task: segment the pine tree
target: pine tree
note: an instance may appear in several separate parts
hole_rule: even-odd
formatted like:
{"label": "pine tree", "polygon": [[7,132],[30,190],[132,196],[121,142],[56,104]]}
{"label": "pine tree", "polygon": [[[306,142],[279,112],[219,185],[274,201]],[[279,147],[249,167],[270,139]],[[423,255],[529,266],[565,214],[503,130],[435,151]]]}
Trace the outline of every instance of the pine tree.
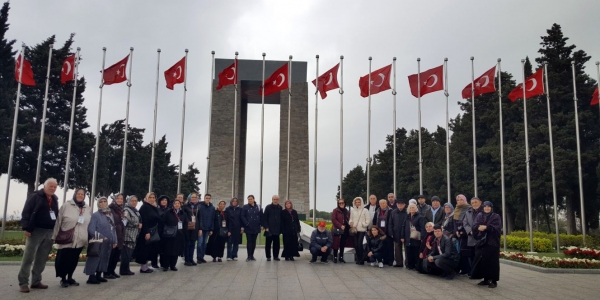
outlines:
{"label": "pine tree", "polygon": [[17,85],[14,79],[14,71],[15,63],[14,56],[18,52],[12,49],[16,41],[7,39],[6,34],[9,28],[8,18],[10,6],[8,2],[5,2],[0,10],[0,174],[6,173],[8,164],[14,114],[14,103],[16,95],[16,89]]}

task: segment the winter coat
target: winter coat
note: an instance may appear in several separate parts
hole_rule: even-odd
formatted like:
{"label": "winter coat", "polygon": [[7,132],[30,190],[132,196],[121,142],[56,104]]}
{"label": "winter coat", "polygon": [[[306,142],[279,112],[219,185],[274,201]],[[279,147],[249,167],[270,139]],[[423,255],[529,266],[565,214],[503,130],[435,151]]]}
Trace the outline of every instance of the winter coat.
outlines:
{"label": "winter coat", "polygon": [[202,230],[211,231],[215,231],[214,224],[215,208],[212,203],[209,202],[207,205],[205,202],[200,202],[199,205],[200,208],[199,211],[201,222],[200,226]]}
{"label": "winter coat", "polygon": [[58,202],[58,198],[55,194],[51,196],[51,204],[49,208],[48,203],[48,199],[43,189],[41,189],[33,193],[26,201],[21,216],[21,226],[24,231],[33,232],[35,228],[50,229],[54,229],[56,221],[51,219],[50,211],[51,209],[54,213],[56,217],[59,213]]}
{"label": "winter coat", "polygon": [[[442,235],[441,240],[436,238],[435,242],[437,246],[432,248],[430,255],[436,260],[440,258],[444,258],[452,260],[456,262],[460,261],[460,256],[457,249],[452,241],[448,236]],[[440,248],[442,252],[440,254]]]}
{"label": "winter coat", "polygon": [[[473,236],[476,241],[482,238],[485,232],[486,234],[486,244],[490,246],[496,247],[500,248],[500,239],[502,231],[502,221],[500,216],[495,213],[491,213],[489,219],[486,218],[484,213],[479,213],[477,216],[473,226]],[[482,232],[478,230],[479,225],[486,225],[486,231]]]}
{"label": "winter coat", "polygon": [[350,219],[349,221],[353,223],[353,227],[356,227],[357,231],[360,232],[366,232],[367,229],[371,223],[371,220],[370,215],[368,209],[367,209],[363,207],[358,208],[352,207],[350,210]]}
{"label": "winter coat", "polygon": [[373,219],[375,214],[374,214],[377,209],[379,209],[379,204],[377,203],[374,207],[373,211],[371,214],[371,209],[372,205],[370,203],[364,206],[364,207],[369,213],[370,214],[369,219],[371,220]]}
{"label": "winter coat", "polygon": [[452,237],[455,233],[454,225],[455,223],[453,220],[453,214],[452,214],[446,219],[445,215],[447,214],[444,211],[444,216],[442,219],[442,223],[443,231],[446,236]]}
{"label": "winter coat", "polygon": [[149,230],[156,226],[157,228],[160,221],[159,209],[151,204],[148,203],[144,201],[139,211],[142,221],[143,226],[142,227],[139,235],[143,237],[151,231]]}
{"label": "winter coat", "polygon": [[434,219],[433,212],[433,208],[430,208],[425,214],[426,222],[433,222],[435,226],[436,225],[437,225],[441,226],[444,219],[445,212],[444,211],[444,207],[440,206],[438,209],[437,214],[436,212],[435,217]]}
{"label": "winter coat", "polygon": [[[84,204],[81,208],[76,204],[74,200],[69,200],[61,206],[55,225],[52,239],[55,240],[60,230],[67,231],[75,228],[73,235],[73,240],[71,243],[67,244],[58,245],[58,249],[69,248],[79,248],[87,246],[88,242],[88,233],[87,229],[91,220],[91,210],[87,204]],[[80,216],[84,217],[83,224],[78,222]]]}
{"label": "winter coat", "polygon": [[139,232],[140,232],[139,225],[142,221],[140,213],[134,208],[126,206],[124,210],[124,219],[127,220],[127,224],[125,227],[124,242],[124,246],[131,248],[135,248],[135,246]]}
{"label": "winter coat", "polygon": [[187,226],[185,232],[188,240],[192,241],[196,241],[198,238],[198,234],[199,230],[202,230],[202,220],[201,215],[199,211],[199,202],[194,205],[191,201],[187,203],[181,209],[186,213],[186,217],[188,222],[192,222],[192,216],[196,217],[195,218],[195,230],[187,230]]}
{"label": "winter coat", "polygon": [[310,240],[310,249],[319,249],[323,247],[323,246],[327,246],[329,250],[332,246],[333,242],[333,239],[331,233],[326,229],[322,232],[318,230],[320,229],[316,229],[312,232]]}
{"label": "winter coat", "polygon": [[411,219],[411,214],[407,214],[404,226],[403,234],[402,238],[403,238],[406,246],[411,246],[411,244],[416,246],[420,245],[420,240],[416,241],[412,239],[410,239],[411,225],[415,227],[415,231],[416,230],[421,232],[421,237],[426,236],[425,223],[425,218],[416,212]]}
{"label": "winter coat", "polygon": [[425,204],[422,206],[417,203],[417,206],[418,212],[421,216],[425,217],[428,210],[429,211],[431,208],[431,206],[427,204]]}
{"label": "winter coat", "polygon": [[475,246],[476,242],[475,237],[474,239],[473,234],[476,229],[474,226],[475,220],[478,214],[484,209],[481,205],[478,210],[473,208],[474,207],[469,207],[466,212],[464,216],[463,215],[462,223],[464,230],[468,236],[467,246],[471,247]]}
{"label": "winter coat", "polygon": [[405,209],[401,210],[397,209],[391,212],[389,220],[390,221],[389,230],[394,242],[399,243],[401,242],[401,238],[403,238],[403,232],[407,214]]}
{"label": "winter coat", "polygon": [[281,230],[283,235],[290,235],[297,236],[301,231],[300,223],[296,209],[289,212],[286,210],[282,210],[281,215]]}
{"label": "winter coat", "polygon": [[269,229],[271,235],[277,236],[281,234],[281,217],[282,205],[276,205],[270,204],[265,207],[262,219],[262,225],[265,229]]}
{"label": "winter coat", "polygon": [[[391,235],[389,231],[390,231],[390,222],[389,218],[391,214],[392,210],[388,207],[382,211],[382,209],[378,208],[375,213],[372,224],[377,226],[381,228],[384,232],[387,235]],[[381,225],[385,225],[386,226],[381,226]]]}
{"label": "winter coat", "polygon": [[373,237],[370,233],[366,237],[367,241],[366,246],[366,252],[364,253],[368,254],[370,252],[376,253],[380,252],[379,253],[383,251],[384,242],[387,237],[386,235],[378,235],[377,237]]}
{"label": "winter coat", "polygon": [[[185,236],[187,229],[187,217],[184,211],[180,209],[176,214],[174,209],[169,209],[162,214],[161,218],[161,222],[159,224],[159,234],[161,238],[160,243],[160,253],[165,255],[174,256],[178,256],[183,255],[183,253],[185,242]],[[162,234],[165,226],[178,226],[178,222],[182,222],[182,229],[178,229],[175,237],[166,237]]]}
{"label": "winter coat", "polygon": [[228,215],[227,227],[231,235],[228,241],[229,243],[238,244],[242,244],[242,237],[241,230],[243,227],[241,218],[242,208],[238,206],[230,206],[225,209]]}
{"label": "winter coat", "polygon": [[109,245],[117,244],[117,236],[115,231],[114,220],[112,214],[107,215],[99,211],[95,211],[97,212],[93,213],[87,230],[88,235],[88,239],[93,239],[97,235],[101,239],[107,238],[106,243],[111,244]]}
{"label": "winter coat", "polygon": [[117,248],[122,249],[123,244],[124,240],[125,226],[123,222],[124,217],[123,216],[124,214],[123,207],[119,207],[116,203],[111,203],[109,206],[113,215],[113,218],[115,222],[115,230],[117,237]]}
{"label": "winter coat", "polygon": [[245,234],[259,234],[260,232],[262,211],[260,207],[255,203],[254,207],[249,204],[244,205],[242,209],[241,220],[244,230]]}
{"label": "winter coat", "polygon": [[346,209],[345,215],[341,209],[337,207],[333,210],[333,211],[331,216],[333,228],[341,229],[342,225],[343,226],[347,227],[345,231],[348,231],[349,227],[348,221],[349,221],[350,216],[350,212]]}
{"label": "winter coat", "polygon": [[[223,216],[219,210],[215,210],[213,214],[213,235],[219,235],[223,226],[223,221],[225,221],[225,227],[227,230],[228,233],[229,231],[228,221],[229,219],[229,212],[225,210],[223,212]],[[225,235],[224,238],[227,239],[227,235]]]}

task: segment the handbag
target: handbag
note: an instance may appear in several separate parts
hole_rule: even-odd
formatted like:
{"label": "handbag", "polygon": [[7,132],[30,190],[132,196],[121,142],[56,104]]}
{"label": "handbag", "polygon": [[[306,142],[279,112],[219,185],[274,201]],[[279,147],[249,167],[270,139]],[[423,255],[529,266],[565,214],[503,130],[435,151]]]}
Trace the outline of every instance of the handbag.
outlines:
{"label": "handbag", "polygon": [[176,236],[177,232],[177,225],[173,226],[165,226],[164,225],[162,234],[163,238],[173,238]]}
{"label": "handbag", "polygon": [[475,246],[476,248],[480,248],[486,245],[487,243],[487,233],[480,237],[482,238],[476,240]]}
{"label": "handbag", "polygon": [[410,239],[419,240],[421,240],[421,232],[416,230],[411,230],[410,235]]}
{"label": "handbag", "polygon": [[189,223],[188,221],[187,230],[195,230],[196,228],[196,222],[194,222],[190,221]]}
{"label": "handbag", "polygon": [[343,230],[340,228],[333,228],[332,233],[334,234],[332,235],[339,236],[344,234],[344,230]]}
{"label": "handbag", "polygon": [[349,235],[351,236],[355,236],[358,232],[356,227],[351,227],[349,230]]}
{"label": "handbag", "polygon": [[300,238],[298,238],[298,243],[297,250],[298,252],[302,252],[304,249],[302,242]]}
{"label": "handbag", "polygon": [[95,234],[94,238],[89,240],[87,248],[87,256],[90,257],[99,257],[100,255],[100,249],[103,242],[103,239],[100,238],[99,233],[95,232]]}
{"label": "handbag", "polygon": [[55,243],[59,245],[71,244],[73,242],[75,227],[71,229],[64,231],[60,229],[55,239]]}
{"label": "handbag", "polygon": [[150,228],[148,233],[150,234],[150,239],[148,240],[146,240],[146,244],[150,244],[155,243],[160,241],[160,237],[158,233],[158,225],[154,225],[156,226]]}
{"label": "handbag", "polygon": [[227,237],[227,236],[229,232],[227,227],[221,227],[219,230],[219,236],[222,237]]}

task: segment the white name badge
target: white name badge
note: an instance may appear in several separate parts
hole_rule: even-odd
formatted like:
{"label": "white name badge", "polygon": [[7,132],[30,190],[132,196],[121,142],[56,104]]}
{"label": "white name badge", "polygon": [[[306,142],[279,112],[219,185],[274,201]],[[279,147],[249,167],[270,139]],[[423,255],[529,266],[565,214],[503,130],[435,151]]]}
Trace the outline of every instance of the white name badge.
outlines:
{"label": "white name badge", "polygon": [[84,222],[84,216],[79,216],[78,221],[78,223],[83,224]]}
{"label": "white name badge", "polygon": [[224,219],[222,222],[222,227],[226,227],[226,222]]}
{"label": "white name badge", "polygon": [[192,216],[192,222],[196,222],[196,217],[194,216]]}
{"label": "white name badge", "polygon": [[128,222],[128,220],[126,219],[122,219],[122,224],[123,222],[124,226],[127,226]]}
{"label": "white name badge", "polygon": [[183,226],[181,221],[179,221],[178,224],[178,229],[183,229]]}
{"label": "white name badge", "polygon": [[50,211],[50,214],[51,220],[56,220],[56,216],[54,212],[55,211]]}
{"label": "white name badge", "polygon": [[385,220],[381,220],[380,225],[380,227],[385,227],[386,225]]}

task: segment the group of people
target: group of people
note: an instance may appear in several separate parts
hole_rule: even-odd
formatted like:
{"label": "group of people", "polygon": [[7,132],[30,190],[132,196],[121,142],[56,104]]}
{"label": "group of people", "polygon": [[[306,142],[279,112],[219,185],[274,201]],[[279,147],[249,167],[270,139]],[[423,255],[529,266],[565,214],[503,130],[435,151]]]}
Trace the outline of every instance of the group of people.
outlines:
{"label": "group of people", "polygon": [[[363,206],[363,199],[358,197],[353,200],[353,206],[350,210],[346,209],[344,200],[340,199],[332,215],[332,239],[325,249],[320,247],[324,245],[322,232],[326,232],[325,223],[319,224],[319,228],[313,234],[314,241],[311,245],[312,261],[317,261],[315,254],[322,255],[322,261],[327,262],[327,247],[333,247],[334,263],[343,261],[343,247],[349,239],[353,242],[355,251],[355,263],[362,266],[367,260],[371,265],[382,268],[386,265],[417,271],[421,273],[441,275],[446,279],[451,280],[457,275],[468,275],[470,279],[483,279],[479,284],[495,288],[499,279],[499,267],[500,239],[502,227],[500,216],[493,212],[493,204],[488,201],[483,202],[475,196],[469,202],[463,194],[456,196],[456,209],[449,201],[442,206],[439,196],[432,196],[430,206],[423,195],[409,201],[408,206],[405,201],[396,199],[393,193],[389,193],[387,199],[377,200],[376,195],[370,195],[368,204]],[[338,258],[337,253],[338,246],[341,250]],[[339,243],[336,248],[336,236]]]}
{"label": "group of people", "polygon": [[[284,259],[293,262],[303,247],[299,242],[301,229],[299,217],[290,199],[281,206],[279,196],[275,195],[263,211],[252,194],[247,197],[247,204],[240,207],[237,197],[228,202],[220,201],[214,207],[211,194],[205,194],[201,202],[198,193],[189,194],[186,202],[182,193],[172,200],[167,196],[157,196],[150,191],[142,200],[135,196],[113,195],[110,205],[107,196],[97,199],[97,209],[94,213],[85,201],[86,189],[77,189],[72,197],[59,208],[56,194],[57,180],[49,178],[42,189],[35,192],[27,199],[22,213],[21,224],[27,240],[18,279],[21,292],[28,292],[32,289],[47,289],[40,279],[53,244],[58,244],[55,267],[61,287],[79,286],[72,277],[84,247],[87,251],[84,272],[88,277],[87,284],[97,284],[125,276],[134,275],[130,267],[132,260],[140,265],[139,273],[151,273],[155,270],[177,271],[178,258],[183,257],[185,267],[206,263],[205,256],[211,256],[213,262],[234,261],[238,259],[238,249],[244,234],[246,238],[247,262],[255,261],[254,253],[258,236],[262,231],[266,239],[265,252],[267,261]],[[492,203],[473,197],[469,206],[465,195],[457,195],[457,208],[446,202],[442,208],[439,197],[432,197],[430,207],[423,196],[410,200],[408,205],[390,193],[387,200],[378,200],[374,194],[369,197],[369,203],[365,206],[361,197],[354,198],[352,209],[347,209],[344,200],[340,198],[332,214],[332,229],[328,230],[325,222],[320,222],[311,235],[309,250],[312,256],[311,263],[315,263],[319,257],[326,263],[332,254],[334,263],[344,263],[344,247],[355,247],[355,263],[363,265],[366,260],[373,266],[405,267],[424,273],[443,275],[447,279],[453,279],[458,272],[474,279],[483,279],[480,285],[496,286],[499,279],[499,242],[501,231],[500,217],[494,213]],[[283,250],[280,254],[280,238],[282,234]],[[118,275],[115,269],[120,260]],[[143,205],[137,209],[140,199]]]}

